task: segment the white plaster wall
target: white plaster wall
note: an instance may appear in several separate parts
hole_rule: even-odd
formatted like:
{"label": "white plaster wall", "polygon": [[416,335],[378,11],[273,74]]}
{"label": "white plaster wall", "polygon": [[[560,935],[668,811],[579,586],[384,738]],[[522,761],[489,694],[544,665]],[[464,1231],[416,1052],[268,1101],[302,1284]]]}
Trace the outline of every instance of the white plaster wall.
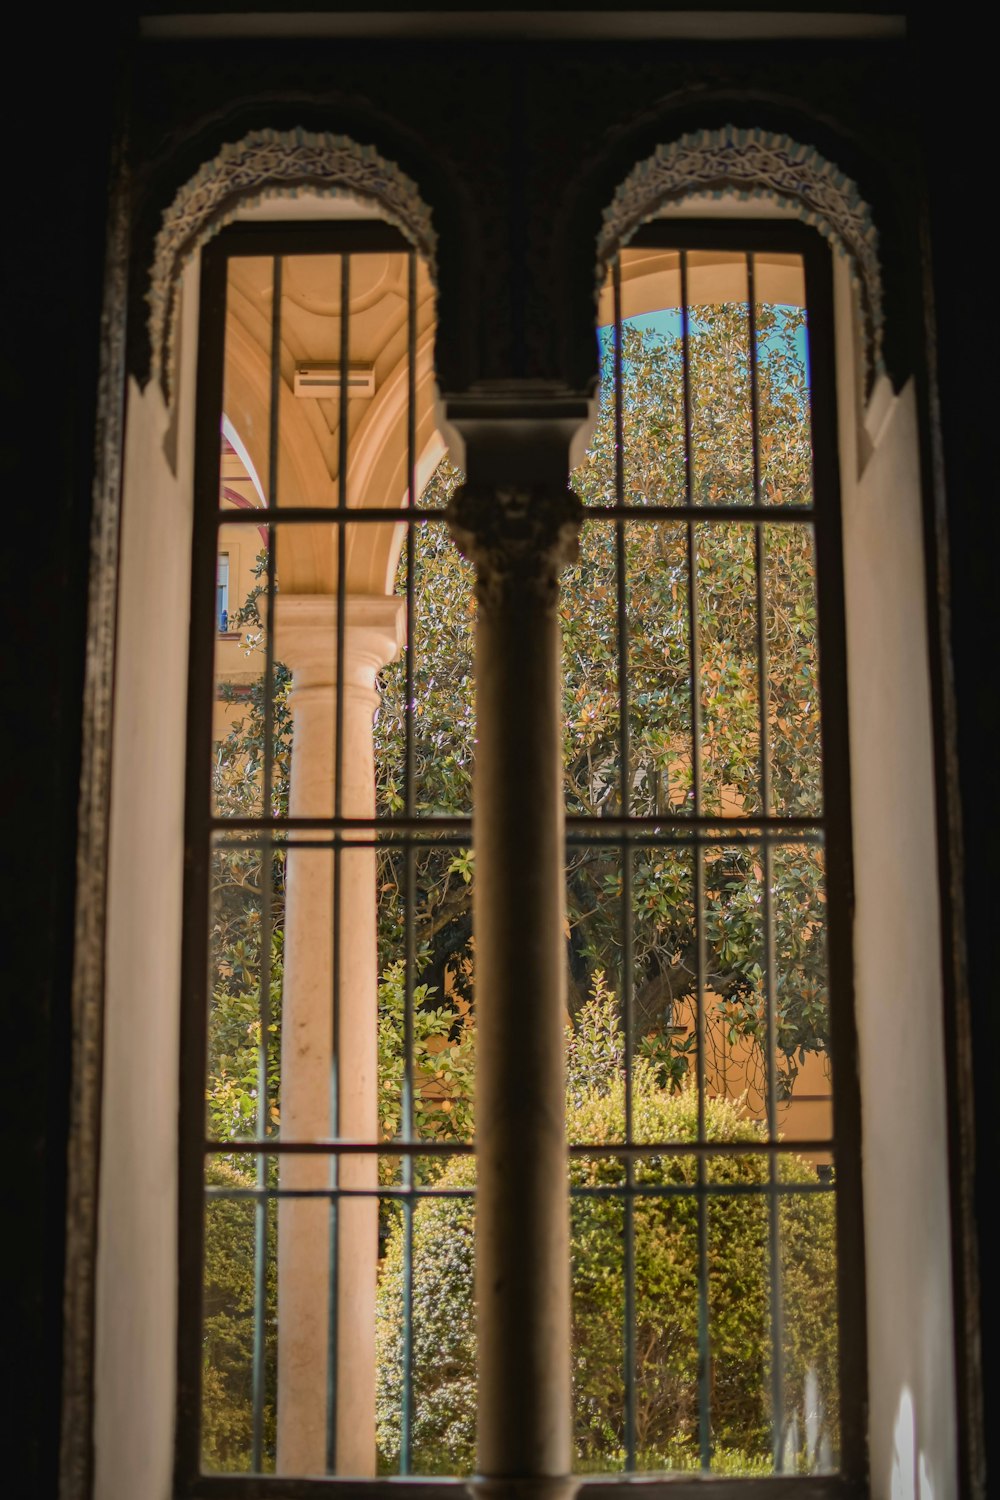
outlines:
{"label": "white plaster wall", "polygon": [[172,1490],[176,1323],[178,1062],[187,671],[198,280],[194,270],[184,279],[181,380],[185,393],[177,434],[177,478],[163,455],[168,417],[158,388],[128,388],[124,471],[109,866],[105,1056],[97,1272],[95,1387],[95,1500],[166,1500]]}
{"label": "white plaster wall", "polygon": [[952,1312],[939,909],[928,649],[916,400],[912,381],[895,397],[883,379],[868,408],[868,429],[858,427],[858,388],[846,266],[837,265],[838,359],[856,910],[855,977],[861,1079],[872,1500],[949,1500],[957,1494]]}

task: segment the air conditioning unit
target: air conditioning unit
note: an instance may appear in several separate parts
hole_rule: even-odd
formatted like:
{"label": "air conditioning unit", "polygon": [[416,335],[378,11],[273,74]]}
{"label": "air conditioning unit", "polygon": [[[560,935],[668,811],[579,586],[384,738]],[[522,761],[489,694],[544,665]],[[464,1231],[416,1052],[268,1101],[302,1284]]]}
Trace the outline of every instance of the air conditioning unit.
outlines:
{"label": "air conditioning unit", "polygon": [[[311,363],[297,366],[294,375],[294,393],[297,397],[328,398],[339,395],[341,387],[341,365],[333,363]],[[347,387],[349,397],[372,397],[375,393],[375,365],[361,364],[350,364],[347,369]]]}

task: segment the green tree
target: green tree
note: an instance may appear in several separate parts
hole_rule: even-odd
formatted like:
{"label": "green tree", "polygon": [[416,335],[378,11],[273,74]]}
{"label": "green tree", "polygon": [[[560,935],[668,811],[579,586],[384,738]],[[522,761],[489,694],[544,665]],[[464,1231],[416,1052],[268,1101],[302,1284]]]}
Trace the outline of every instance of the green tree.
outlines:
{"label": "green tree", "polygon": [[[630,521],[624,534],[628,663],[629,792],[632,813],[651,816],[692,810],[692,694],[688,609],[691,593],[684,525]],[[754,529],[722,523],[696,528],[702,717],[702,811],[710,814],[760,811],[760,724]],[[468,813],[474,745],[471,572],[437,522],[419,528],[414,548],[414,806],[419,812]],[[560,605],[564,644],[564,762],[567,811],[599,818],[621,812],[615,530],[596,520],[584,528],[579,561],[565,576]],[[764,595],[772,812],[812,816],[821,808],[819,695],[812,529],[805,523],[764,527]],[[690,1062],[697,964],[692,849],[662,848],[632,852],[635,1042],[657,1058],[663,1078],[683,1079]],[[700,503],[746,503],[753,499],[747,316],[741,305],[692,310],[692,492]],[[712,846],[705,860],[707,971],[716,1046],[739,1042],[763,1070],[766,1030],[763,984],[762,858],[759,846]],[[776,926],[776,994],[779,1088],[787,1094],[806,1055],[829,1047],[822,849],[804,842],[774,850],[771,894]],[[680,326],[659,331],[626,324],[623,337],[623,414],[626,499],[637,505],[679,503],[687,496]],[[802,310],[763,306],[757,312],[762,495],[766,501],[805,505],[811,498],[811,451]],[[622,989],[621,854],[589,848],[571,852],[567,868],[568,956],[571,1012],[582,1003],[597,970],[607,970]],[[415,869],[415,925],[423,955],[419,981],[440,996],[469,966],[472,857],[441,848],[420,853]],[[376,737],[380,805],[389,812],[402,808],[405,664],[384,671]],[[605,345],[601,408],[590,450],[572,482],[587,505],[615,499],[615,434],[610,346]],[[402,951],[404,856],[381,855],[380,931],[387,962]],[[444,459],[430,482],[423,503],[442,508],[462,476]],[[397,586],[406,588],[406,559],[401,560]]]}

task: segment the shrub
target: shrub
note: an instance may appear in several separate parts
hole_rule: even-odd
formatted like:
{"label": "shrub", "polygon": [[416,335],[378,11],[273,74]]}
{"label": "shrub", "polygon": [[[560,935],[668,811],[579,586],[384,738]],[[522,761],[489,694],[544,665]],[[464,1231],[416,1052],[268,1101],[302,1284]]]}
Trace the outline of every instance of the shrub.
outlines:
{"label": "shrub", "polygon": [[[637,1196],[631,1212],[635,1270],[636,1437],[640,1469],[695,1468],[699,1461],[698,1199],[690,1192],[699,1174],[695,1156],[663,1155],[637,1161],[634,1181],[649,1194]],[[763,1188],[769,1172],[766,1152],[709,1156],[705,1169],[709,1186],[725,1190],[708,1199],[706,1213],[713,1467],[717,1472],[766,1473],[771,1456],[769,1204]],[[414,1473],[466,1473],[474,1467],[476,1358],[473,1312],[473,1204],[469,1196],[424,1199],[414,1208],[412,1236],[412,1396],[411,1461]],[[574,1157],[571,1214],[574,1417],[576,1466],[583,1471],[612,1471],[624,1464],[624,1199],[586,1191],[620,1187],[625,1179],[619,1159]],[[804,1414],[806,1431],[836,1431],[835,1207],[832,1194],[800,1192],[779,1197],[786,1411],[792,1414],[789,1462],[796,1462],[798,1413]],[[581,1145],[620,1140],[624,1137],[624,1088],[620,1068],[620,1035],[607,1017],[615,997],[598,993],[569,1045],[572,1139]],[[405,1231],[401,1216],[390,1233],[380,1278],[378,1310],[378,1442],[381,1468],[396,1471],[400,1447]],[[640,1058],[634,1068],[633,1129],[636,1140],[684,1143],[697,1137],[697,1096],[691,1087],[672,1094],[658,1085],[654,1067]],[[705,1102],[705,1128],[708,1141],[761,1140],[764,1129],[742,1113],[738,1101],[713,1098]],[[474,1162],[456,1157],[436,1186],[466,1192],[474,1185]],[[815,1185],[816,1171],[803,1159],[784,1157],[781,1166],[782,1184]],[[804,1467],[814,1463],[814,1453],[800,1455]]]}
{"label": "shrub", "polygon": [[[206,1210],[203,1346],[202,1463],[208,1471],[245,1472],[252,1468],[253,1399],[252,1388],[254,1336],[256,1204],[249,1200],[210,1198]],[[265,1365],[265,1397],[263,1407],[264,1468],[273,1467],[275,1435],[276,1273],[274,1250],[275,1203],[269,1203],[269,1245],[264,1309]],[[211,1188],[246,1188],[248,1178],[217,1158],[208,1167],[207,1180]]]}

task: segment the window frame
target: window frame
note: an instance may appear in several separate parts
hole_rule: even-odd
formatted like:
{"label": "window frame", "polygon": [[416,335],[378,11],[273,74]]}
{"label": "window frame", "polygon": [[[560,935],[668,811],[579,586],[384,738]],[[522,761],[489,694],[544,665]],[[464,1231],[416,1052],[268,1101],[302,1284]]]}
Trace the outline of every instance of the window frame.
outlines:
{"label": "window frame", "polygon": [[[862,1494],[867,1481],[867,1346],[861,1164],[861,1107],[854,995],[853,924],[854,897],[842,508],[838,435],[832,251],[817,231],[797,220],[663,217],[641,226],[620,249],[796,253],[802,257],[805,278],[810,378],[809,394],[813,461],[813,504],[810,516],[815,542],[823,791],[822,814],[816,820],[824,829],[833,1106],[837,1180],[838,1325],[840,1349],[840,1465],[833,1475],[785,1476],[727,1481],[744,1493],[769,1495],[772,1485],[812,1484],[818,1493],[837,1493],[839,1485]],[[658,1483],[639,1473],[608,1480],[584,1481],[588,1494],[599,1489],[602,1495],[631,1482]],[[734,519],[757,517],[767,525],[767,507],[740,506],[731,508]],[[694,519],[699,507],[663,507],[663,518]],[[647,516],[651,507],[621,504],[621,515]],[[684,1495],[685,1476],[669,1479],[670,1495]],[[585,506],[584,523],[602,511]],[[721,1480],[707,1477],[697,1484],[719,1484]]]}
{"label": "window frame", "polygon": [[[851,939],[853,888],[842,531],[834,357],[832,259],[818,233],[798,223],[779,220],[712,220],[662,219],[636,232],[628,247],[796,251],[803,256],[809,324],[815,530],[829,923],[830,1007],[838,1172],[837,1207],[841,1357],[841,1465],[836,1475],[735,1479],[676,1476],[665,1480],[641,1474],[579,1480],[589,1495],[618,1494],[637,1483],[677,1498],[712,1486],[716,1494],[861,1494],[867,1477],[864,1257],[861,1217],[860,1118]],[[185,839],[185,908],[181,1021],[178,1377],[175,1476],[178,1493],[194,1500],[225,1494],[243,1497],[287,1496],[291,1500],[324,1494],[347,1494],[387,1500],[403,1485],[433,1500],[455,1495],[466,1480],[395,1478],[364,1480],[340,1477],[301,1478],[272,1475],[204,1475],[199,1465],[201,1327],[193,1309],[201,1286],[203,1245],[203,1088],[208,959],[205,893],[208,875],[196,780],[202,792],[210,756],[214,632],[206,636],[204,622],[214,613],[218,472],[218,414],[221,410],[224,342],[203,337],[207,321],[225,303],[225,268],[231,245],[239,241],[241,254],[297,254],[410,248],[397,232],[379,221],[286,223],[279,220],[224,229],[203,251],[197,393]]]}
{"label": "window frame", "polygon": [[[383,1481],[328,1476],[319,1479],[274,1475],[204,1474],[200,1464],[203,1263],[204,1257],[204,1087],[209,991],[209,861],[211,817],[209,780],[215,680],[214,644],[218,634],[207,627],[214,610],[219,529],[227,517],[219,507],[219,421],[223,406],[227,269],[231,257],[417,253],[399,230],[379,219],[351,221],[236,223],[224,229],[202,250],[195,428],[185,807],[185,861],[179,1095],[179,1133],[177,1390],[175,1432],[175,1481],[178,1494],[195,1497],[224,1493],[312,1494],[329,1486],[362,1486],[366,1494]],[[415,470],[415,434],[412,422],[413,347],[411,329],[408,441],[411,477]],[[448,1495],[455,1493],[455,1481],[441,1480]],[[457,817],[448,822],[465,827],[471,820]],[[397,515],[388,510],[384,524],[392,525]],[[267,523],[272,511],[253,512]],[[435,512],[438,524],[444,524],[444,512]],[[281,522],[280,503],[272,515]]]}

